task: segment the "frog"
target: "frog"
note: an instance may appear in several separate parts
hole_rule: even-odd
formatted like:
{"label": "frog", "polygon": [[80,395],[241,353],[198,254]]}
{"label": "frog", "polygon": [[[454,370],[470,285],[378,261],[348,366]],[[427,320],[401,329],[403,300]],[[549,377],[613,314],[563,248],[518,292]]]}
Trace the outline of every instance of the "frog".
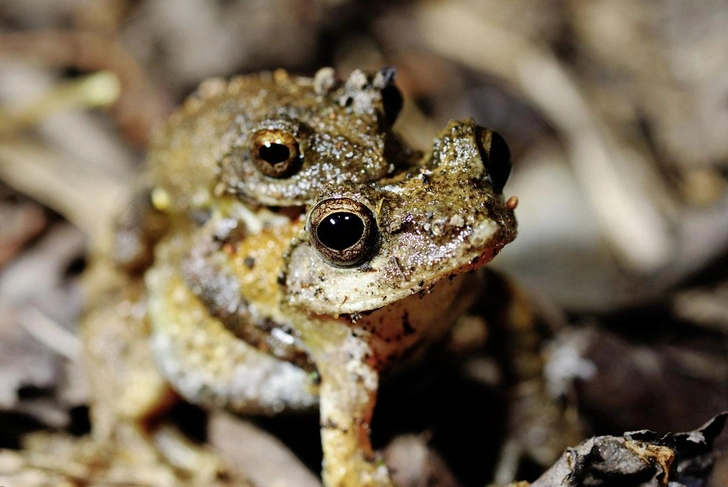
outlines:
{"label": "frog", "polygon": [[403,104],[392,67],[370,72],[356,70],[340,81],[332,68],[322,68],[311,78],[278,71],[205,81],[156,135],[148,153],[146,174],[136,197],[116,221],[111,237],[97,252],[87,276],[89,306],[81,329],[92,392],[91,415],[94,436],[105,443],[150,437],[172,404],[181,399],[205,408],[220,408],[243,414],[276,414],[319,409],[323,452],[322,479],[327,487],[392,487],[388,470],[371,446],[371,422],[382,375],[405,364],[426,359],[429,348],[444,339],[457,318],[472,308],[483,288],[482,267],[516,237],[515,200],[502,194],[511,169],[510,151],[503,137],[470,119],[448,123],[425,154],[412,148],[392,129]]}

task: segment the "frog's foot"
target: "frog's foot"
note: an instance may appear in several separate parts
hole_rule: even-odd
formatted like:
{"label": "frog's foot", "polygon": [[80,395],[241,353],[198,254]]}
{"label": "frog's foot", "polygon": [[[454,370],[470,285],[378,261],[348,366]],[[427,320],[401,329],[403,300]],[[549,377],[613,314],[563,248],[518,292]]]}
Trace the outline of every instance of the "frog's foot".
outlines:
{"label": "frog's foot", "polygon": [[323,465],[323,476],[324,484],[328,487],[395,487],[391,481],[388,470],[382,459],[371,453],[364,451],[369,449],[368,431],[366,435],[366,445],[362,445],[363,439],[358,432],[349,429],[352,425],[330,425],[322,425],[322,440],[325,458]]}

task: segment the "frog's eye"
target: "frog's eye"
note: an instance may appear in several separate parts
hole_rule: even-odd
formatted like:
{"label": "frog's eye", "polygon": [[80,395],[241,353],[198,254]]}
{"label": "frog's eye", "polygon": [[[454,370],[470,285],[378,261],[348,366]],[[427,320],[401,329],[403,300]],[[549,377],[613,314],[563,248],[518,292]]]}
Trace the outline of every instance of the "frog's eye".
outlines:
{"label": "frog's eye", "polygon": [[476,137],[479,149],[492,186],[495,191],[501,193],[509,177],[511,170],[511,156],[509,148],[504,138],[497,133],[481,127],[478,127],[476,131]]}
{"label": "frog's eye", "polygon": [[311,211],[308,218],[306,227],[314,248],[325,261],[334,266],[341,267],[350,267],[361,263],[370,256],[375,249],[378,237],[378,231],[374,215],[368,207],[354,200],[346,198],[337,198],[320,201]]}
{"label": "frog's eye", "polygon": [[287,178],[297,172],[302,162],[302,156],[296,138],[288,132],[277,129],[263,129],[254,133],[252,137],[251,158],[258,170],[268,176],[275,178]]}

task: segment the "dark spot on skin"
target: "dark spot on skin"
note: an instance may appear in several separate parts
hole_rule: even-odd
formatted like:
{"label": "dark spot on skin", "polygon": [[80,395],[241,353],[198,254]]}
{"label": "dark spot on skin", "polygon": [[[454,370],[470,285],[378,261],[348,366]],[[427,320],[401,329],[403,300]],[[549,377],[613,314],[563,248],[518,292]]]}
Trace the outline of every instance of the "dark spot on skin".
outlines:
{"label": "dark spot on skin", "polygon": [[409,321],[409,316],[407,312],[404,312],[402,316],[402,323],[404,335],[406,336],[414,334],[416,331],[412,326]]}
{"label": "dark spot on skin", "polygon": [[[351,321],[356,320],[354,319],[359,320],[366,316],[367,316],[373,313],[378,310],[369,310],[365,311],[357,312],[356,313],[349,315],[343,314],[345,315],[341,315],[341,317],[347,319],[347,318]],[[354,333],[354,331],[351,332]]]}
{"label": "dark spot on skin", "polygon": [[279,273],[277,277],[277,284],[281,285],[285,285],[286,281],[286,275],[283,273]]}
{"label": "dark spot on skin", "polygon": [[245,266],[249,269],[253,269],[253,268],[255,265],[255,259],[249,256],[245,258],[243,262]]}
{"label": "dark spot on skin", "polygon": [[422,280],[421,280],[418,282],[418,286],[421,287],[425,286],[424,285],[424,281]]}
{"label": "dark spot on skin", "polygon": [[456,276],[456,274],[452,274],[448,275],[448,280],[452,281]]}
{"label": "dark spot on skin", "polygon": [[343,428],[340,428],[340,427],[336,422],[328,418],[323,421],[320,423],[321,428],[328,429],[332,429],[339,430],[343,432],[347,432],[347,429]]}
{"label": "dark spot on skin", "polygon": [[203,226],[211,217],[211,213],[209,210],[199,209],[193,209],[190,214],[193,221],[197,226]]}

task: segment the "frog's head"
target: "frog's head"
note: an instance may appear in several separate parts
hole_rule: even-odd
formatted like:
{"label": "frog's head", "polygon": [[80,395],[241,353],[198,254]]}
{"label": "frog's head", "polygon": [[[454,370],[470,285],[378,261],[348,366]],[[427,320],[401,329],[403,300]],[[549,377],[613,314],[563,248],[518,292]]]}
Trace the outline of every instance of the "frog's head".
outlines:
{"label": "frog's head", "polygon": [[323,190],[307,213],[305,235],[288,251],[285,275],[285,293],[290,304],[316,314],[330,315],[357,314],[382,308],[415,294],[431,291],[438,282],[477,268],[491,260],[516,235],[516,223],[511,205],[506,202],[501,192],[510,172],[510,153],[502,137],[469,121],[451,122],[436,139],[430,156],[420,165],[381,180],[363,184],[332,185]]}
{"label": "frog's head", "polygon": [[386,177],[402,166],[410,164],[413,155],[390,130],[402,105],[402,98],[394,83],[395,72],[393,68],[384,68],[372,73],[356,70],[345,81],[337,80],[332,68],[323,68],[313,78],[295,77],[279,71],[268,77],[244,78],[240,90],[247,96],[232,103],[229,109],[236,113],[225,147],[219,158],[219,190],[237,195],[249,202],[272,206],[303,206],[312,203],[326,184],[365,183]]}

